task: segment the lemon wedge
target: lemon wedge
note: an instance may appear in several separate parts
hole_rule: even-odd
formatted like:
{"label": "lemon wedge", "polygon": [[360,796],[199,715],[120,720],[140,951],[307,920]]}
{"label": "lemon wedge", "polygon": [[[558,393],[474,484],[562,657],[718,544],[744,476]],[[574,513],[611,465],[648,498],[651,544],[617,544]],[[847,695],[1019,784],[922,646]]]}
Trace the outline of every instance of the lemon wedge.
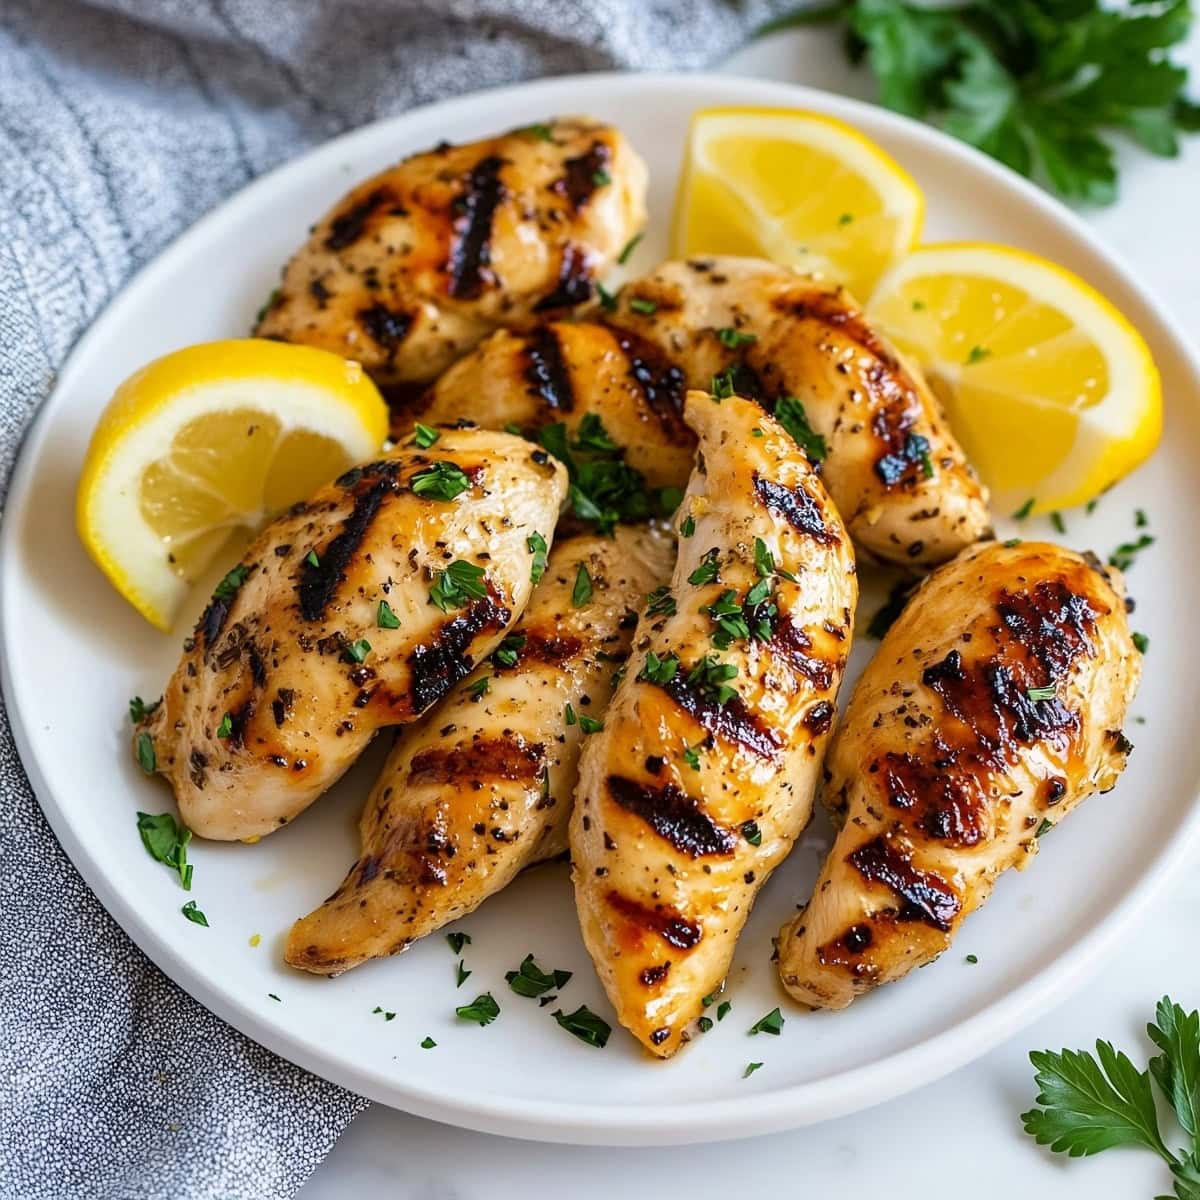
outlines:
{"label": "lemon wedge", "polygon": [[167,631],[190,587],[239,528],[255,529],[271,516],[308,495],[351,464],[377,453],[387,432],[387,407],[359,365],[326,351],[249,338],[193,346],[158,359],[129,377],[117,390],[93,432],[77,492],[76,526],[86,550],[120,593],[152,624]]}
{"label": "lemon wedge", "polygon": [[822,114],[788,109],[727,107],[700,110],[693,116],[676,204],[673,244],[675,255],[731,254],[761,257],[844,284],[854,295],[865,298],[882,272],[918,242],[923,221],[924,197],[913,179],[885,152],[851,126]]}
{"label": "lemon wedge", "polygon": [[1162,434],[1162,406],[1159,376],[1147,345],[1126,318],[1094,288],[1061,267],[1021,250],[982,243],[950,243],[922,247],[892,268],[878,284],[867,313],[924,366],[971,461],[991,490],[996,511],[1014,511],[1033,499],[1032,511],[1052,511],[1087,502],[1150,456]]}

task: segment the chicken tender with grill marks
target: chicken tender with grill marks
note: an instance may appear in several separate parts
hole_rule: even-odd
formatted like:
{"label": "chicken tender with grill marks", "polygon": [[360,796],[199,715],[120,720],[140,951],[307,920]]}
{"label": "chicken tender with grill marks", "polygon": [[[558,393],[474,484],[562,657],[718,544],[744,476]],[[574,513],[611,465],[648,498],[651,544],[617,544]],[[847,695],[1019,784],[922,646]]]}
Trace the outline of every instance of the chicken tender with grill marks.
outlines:
{"label": "chicken tender with grill marks", "polygon": [[421,716],[496,647],[524,608],[532,589],[533,538],[549,542],[566,489],[566,472],[548,455],[517,436],[472,429],[453,429],[426,450],[405,444],[380,460],[354,468],[268,526],[221,585],[201,618],[159,706],[134,733],[151,735],[157,770],[172,784],[184,823],[199,836],[227,840],[259,837],[292,820],[346,771],[381,726],[406,724]]}
{"label": "chicken tender with grill marks", "polygon": [[1092,558],[1043,542],[991,543],[969,550],[925,581],[884,639],[857,686],[830,751],[824,797],[842,826],[805,910],[780,931],[779,974],[791,997],[813,1007],[843,1009],[859,995],[931,961],[950,945],[967,916],[986,901],[999,874],[1031,863],[1045,822],[1056,823],[1088,795],[1114,787],[1131,747],[1121,730],[1142,665],[1129,633],[1120,575]]}
{"label": "chicken tender with grill marks", "polygon": [[591,428],[599,420],[604,432],[651,488],[684,487],[691,469],[697,439],[683,421],[684,375],[658,348],[631,333],[588,322],[554,322],[524,335],[500,330],[449,370],[431,387],[422,406],[423,422],[452,421],[462,415],[489,429],[515,425],[527,431],[562,422],[572,443],[586,421]]}
{"label": "chicken tender with grill marks", "polygon": [[646,167],[619,130],[585,117],[566,117],[460,146],[445,144],[410,157],[357,186],[315,225],[309,240],[286,267],[281,286],[257,324],[258,335],[320,347],[360,361],[384,391],[401,396],[431,381],[498,327],[521,327],[591,300],[595,283],[645,221]]}
{"label": "chicken tender with grill marks", "polygon": [[294,925],[285,954],[290,965],[317,973],[335,974],[371,958],[397,953],[419,938],[464,915],[509,884],[521,869],[564,852],[581,742],[602,721],[617,669],[627,656],[638,611],[647,594],[667,579],[674,556],[673,538],[662,530],[620,527],[611,538],[586,535],[557,544],[522,619],[487,663],[481,663],[424,722],[400,734],[367,802],[361,821],[362,854],[334,896]]}
{"label": "chicken tender with grill marks", "polygon": [[721,987],[755,896],[807,823],[850,641],[857,592],[853,554],[845,529],[810,463],[786,432],[755,403],[734,396],[717,403],[706,393],[690,392],[684,415],[699,437],[698,460],[679,514],[680,548],[669,592],[654,596],[642,613],[628,667],[607,712],[604,729],[585,743],[570,836],[576,899],[585,942],[620,1020],[652,1054],[667,1058],[679,1049],[706,996]]}
{"label": "chicken tender with grill marks", "polygon": [[669,262],[623,288],[610,322],[653,342],[684,368],[689,386],[708,388],[713,377],[724,375],[733,390],[757,400],[793,426],[806,424],[823,442],[822,478],[859,548],[880,561],[920,568],[944,562],[981,537],[989,527],[986,489],[975,477],[921,374],[869,322],[844,289],[808,278],[759,259],[715,257]]}

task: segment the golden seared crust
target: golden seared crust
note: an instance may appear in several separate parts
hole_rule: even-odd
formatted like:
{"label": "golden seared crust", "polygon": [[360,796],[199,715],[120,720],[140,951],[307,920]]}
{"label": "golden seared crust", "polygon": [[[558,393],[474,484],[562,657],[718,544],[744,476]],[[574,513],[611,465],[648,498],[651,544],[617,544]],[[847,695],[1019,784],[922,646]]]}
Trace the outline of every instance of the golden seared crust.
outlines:
{"label": "golden seared crust", "polygon": [[752,402],[733,397],[716,404],[707,393],[691,392],[684,416],[699,437],[698,461],[677,519],[683,534],[669,594],[656,597],[641,615],[628,668],[609,708],[604,730],[585,744],[571,832],[573,875],[584,940],[621,1021],[653,1055],[670,1056],[681,1046],[705,996],[720,987],[756,893],[810,818],[814,788],[849,647],[856,594],[853,554],[839,517],[808,461],[778,424]]}
{"label": "golden seared crust", "polygon": [[[290,965],[318,973],[335,974],[370,958],[392,954],[470,911],[509,883],[522,868],[564,852],[584,721],[603,719],[615,672],[628,654],[637,612],[649,591],[667,579],[674,551],[671,535],[643,527],[617,529],[613,537],[582,536],[558,544],[521,620],[490,662],[481,663],[425,721],[400,735],[366,804],[361,823],[363,852],[336,893],[318,909],[294,924],[285,953]],[[590,597],[573,596],[582,567],[590,580]]]}
{"label": "golden seared crust", "polygon": [[428,383],[498,326],[519,326],[591,300],[594,279],[608,267],[645,221],[646,167],[618,130],[586,118],[565,118],[461,146],[444,145],[413,156],[357,186],[314,227],[310,239],[287,266],[279,292],[258,323],[258,335],[318,346],[360,361],[381,387],[403,389]]}
{"label": "golden seared crust", "polygon": [[[989,526],[986,489],[976,479],[921,374],[871,326],[846,291],[756,259],[717,257],[667,263],[623,288],[611,322],[653,342],[684,367],[689,387],[708,387],[712,376],[731,369],[734,389],[773,410],[784,395],[800,399],[811,428],[825,439],[828,454],[821,466],[822,476],[858,547],[879,560],[918,567],[944,562],[983,535]],[[733,330],[746,340],[719,337],[720,330]]]}
{"label": "golden seared crust", "polygon": [[986,900],[998,875],[1031,862],[1042,821],[1055,823],[1087,795],[1114,787],[1131,747],[1121,730],[1140,675],[1140,657],[1129,636],[1120,575],[1095,560],[1047,543],[992,544],[970,549],[926,580],[887,635],[857,687],[829,753],[824,797],[842,826],[805,910],[780,932],[778,970],[794,999],[816,1007],[843,1008],[857,995],[929,962],[949,946],[965,917]]}
{"label": "golden seared crust", "polygon": [[626,461],[642,474],[650,488],[684,487],[690,472],[697,440],[683,420],[684,374],[654,346],[632,333],[589,322],[553,322],[524,335],[500,330],[449,370],[431,388],[423,406],[421,421],[448,422],[463,416],[485,427],[501,429],[514,424],[528,430],[560,421],[573,441],[585,416],[599,417],[612,441],[624,449]]}
{"label": "golden seared crust", "polygon": [[[153,737],[158,770],[172,783],[184,822],[198,835],[223,840],[262,836],[295,817],[348,768],[380,726],[406,724],[423,714],[495,647],[524,607],[531,591],[529,536],[538,531],[549,541],[567,485],[563,468],[520,437],[473,429],[446,430],[429,450],[404,445],[378,461],[356,467],[267,527],[244,555],[237,587],[222,586],[204,613],[159,706],[144,727]],[[436,606],[430,591],[456,560],[468,565],[470,587]],[[442,498],[427,486],[442,473],[455,473],[466,490]],[[380,626],[380,603],[386,603],[399,627]]]}

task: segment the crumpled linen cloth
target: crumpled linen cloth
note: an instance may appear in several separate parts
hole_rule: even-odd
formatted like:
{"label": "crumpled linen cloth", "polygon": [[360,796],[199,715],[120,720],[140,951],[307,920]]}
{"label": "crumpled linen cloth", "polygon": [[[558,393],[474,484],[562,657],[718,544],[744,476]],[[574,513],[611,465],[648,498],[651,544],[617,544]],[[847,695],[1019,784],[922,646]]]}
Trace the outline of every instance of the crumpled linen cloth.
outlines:
{"label": "crumpled linen cloth", "polygon": [[[790,0],[243,0],[0,0],[0,509],[24,429],[76,339],[127,279],[195,219],[259,173],[340,131],[418,104],[502,82],[597,68],[688,69],[718,61]],[[366,1101],[297,1069],[231,1030],[165,978],[109,918],[74,870],[40,814],[0,711],[0,1200],[242,1200],[291,1196]]]}

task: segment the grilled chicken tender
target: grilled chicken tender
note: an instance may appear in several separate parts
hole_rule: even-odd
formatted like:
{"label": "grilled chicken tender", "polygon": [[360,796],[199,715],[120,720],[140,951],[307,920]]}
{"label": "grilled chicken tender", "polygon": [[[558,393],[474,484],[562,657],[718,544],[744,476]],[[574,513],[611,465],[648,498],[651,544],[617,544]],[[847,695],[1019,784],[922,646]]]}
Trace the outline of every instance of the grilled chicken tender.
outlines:
{"label": "grilled chicken tender", "polygon": [[1023,542],[1015,547],[991,543],[968,551],[930,577],[910,600],[857,686],[829,754],[824,795],[842,825],[807,908],[780,932],[779,973],[792,998],[814,1007],[843,1008],[860,994],[929,962],[948,947],[968,914],[985,902],[1001,872],[1031,863],[1043,822],[1056,823],[1083,798],[1114,787],[1131,747],[1120,729],[1139,680],[1140,658],[1128,631],[1121,576],[1092,559],[1046,543]]}
{"label": "grilled chicken tender", "polygon": [[151,734],[157,768],[173,785],[184,823],[199,836],[227,840],[264,836],[294,818],[344,773],[380,727],[412,722],[439,700],[500,642],[529,600],[534,555],[528,540],[537,532],[549,541],[566,488],[565,470],[546,454],[516,436],[473,429],[454,429],[425,451],[407,444],[376,462],[354,468],[268,526],[218,589],[191,637],[160,705],[136,733]]}
{"label": "grilled chicken tender", "polygon": [[522,326],[546,314],[560,313],[592,299],[594,279],[606,270],[645,221],[646,168],[619,130],[587,118],[564,118],[460,146],[445,145],[412,156],[359,185],[314,227],[310,239],[285,268],[281,287],[258,323],[258,335],[317,346],[359,360],[381,387],[394,390],[430,382],[498,326]]}
{"label": "grilled chicken tender", "polygon": [[944,562],[980,537],[988,529],[987,492],[972,472],[919,371],[872,327],[846,291],[753,258],[715,257],[665,263],[651,274],[624,287],[612,322],[655,343],[685,368],[688,386],[709,388],[711,377],[730,370],[733,389],[773,410],[785,395],[799,399],[811,430],[824,439],[828,457],[821,463],[822,477],[857,546],[879,560],[920,567]]}
{"label": "grilled chicken tender", "polygon": [[470,911],[509,883],[522,868],[563,853],[584,724],[603,718],[615,670],[628,654],[637,612],[647,593],[667,579],[674,553],[670,535],[645,528],[619,528],[612,538],[585,536],[559,543],[521,621],[488,663],[481,663],[431,716],[400,735],[366,804],[361,823],[363,853],[334,896],[292,928],[285,955],[291,966],[332,975],[372,958],[392,954]]}
{"label": "grilled chicken tender", "polygon": [[679,1049],[706,996],[720,988],[756,894],[806,824],[850,642],[857,592],[853,554],[845,530],[817,475],[789,435],[755,403],[734,396],[717,403],[706,393],[690,392],[684,416],[700,438],[697,464],[679,515],[682,540],[669,593],[650,602],[638,625],[628,669],[609,707],[604,730],[585,743],[570,833],[574,884],[584,940],[621,1021],[654,1054],[665,1058]]}
{"label": "grilled chicken tender", "polygon": [[691,470],[697,440],[682,418],[684,392],[683,373],[654,346],[631,333],[588,322],[553,322],[525,335],[500,330],[440,377],[426,396],[422,422],[452,421],[463,414],[484,427],[501,429],[513,424],[528,429],[563,422],[572,441],[585,417],[598,418],[612,441],[625,450],[625,459],[653,488],[684,487]]}

